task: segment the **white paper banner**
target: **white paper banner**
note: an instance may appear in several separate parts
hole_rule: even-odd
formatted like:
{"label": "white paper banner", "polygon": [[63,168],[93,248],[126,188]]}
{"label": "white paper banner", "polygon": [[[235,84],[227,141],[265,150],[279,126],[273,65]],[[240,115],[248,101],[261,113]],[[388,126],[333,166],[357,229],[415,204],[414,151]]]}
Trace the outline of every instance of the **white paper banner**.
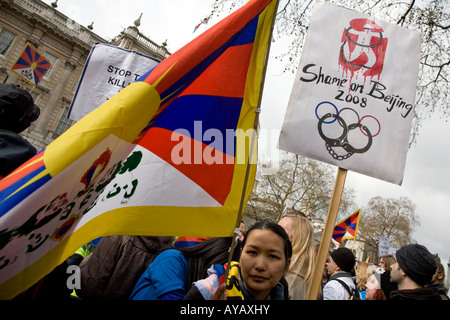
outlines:
{"label": "white paper banner", "polygon": [[390,245],[390,241],[389,238],[381,237],[379,239],[379,254],[380,258],[381,256],[389,254]]}
{"label": "white paper banner", "polygon": [[69,114],[70,119],[77,121],[105,102],[124,88],[139,78],[157,65],[160,61],[137,52],[105,44],[95,44],[92,49],[85,65],[82,76],[73,99]]}
{"label": "white paper banner", "polygon": [[360,13],[327,3],[319,3],[314,8],[310,26],[302,54],[279,140],[279,149],[291,152],[397,184],[402,184],[413,114],[420,53],[420,36],[417,32],[405,29],[396,25],[377,20]]}

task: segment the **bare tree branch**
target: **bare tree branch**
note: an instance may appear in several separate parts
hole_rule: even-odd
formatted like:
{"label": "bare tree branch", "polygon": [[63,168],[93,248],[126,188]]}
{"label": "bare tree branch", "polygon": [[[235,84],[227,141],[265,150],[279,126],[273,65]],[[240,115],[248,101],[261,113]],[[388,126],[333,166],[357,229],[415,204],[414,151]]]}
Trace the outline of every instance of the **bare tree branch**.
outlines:
{"label": "bare tree branch", "polygon": [[414,5],[415,4],[415,0],[412,0],[412,1],[404,15],[403,15],[397,23],[398,24],[399,24],[403,26],[403,22],[404,23],[406,18],[410,12]]}

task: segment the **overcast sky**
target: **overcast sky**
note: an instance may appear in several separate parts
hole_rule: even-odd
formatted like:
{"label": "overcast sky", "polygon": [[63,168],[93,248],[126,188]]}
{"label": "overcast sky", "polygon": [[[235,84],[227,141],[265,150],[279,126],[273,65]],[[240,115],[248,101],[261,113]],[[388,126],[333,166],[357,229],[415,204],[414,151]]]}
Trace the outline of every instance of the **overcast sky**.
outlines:
{"label": "overcast sky", "polygon": [[[417,206],[416,212],[419,216],[421,224],[412,236],[417,242],[424,245],[433,253],[438,253],[446,270],[450,255],[450,170],[448,166],[450,151],[450,123],[436,116],[424,122],[416,145],[409,150],[403,183],[399,186],[353,172],[347,173],[346,186],[356,189],[358,206],[365,207],[371,197],[378,196],[396,198],[404,196],[412,200]],[[207,28],[203,26],[193,35],[194,27],[211,12],[213,0],[154,0],[150,1],[142,0],[59,0],[57,9],[85,27],[94,21],[94,32],[109,40],[129,26],[143,13],[139,30],[160,45],[167,39],[169,50],[173,53]],[[266,80],[261,115],[261,129],[277,131],[281,128],[295,74],[281,74],[284,65],[271,59]],[[272,44],[272,56],[287,48],[280,40]],[[209,26],[217,22],[219,18],[213,17]],[[53,0],[45,0],[49,5]]]}

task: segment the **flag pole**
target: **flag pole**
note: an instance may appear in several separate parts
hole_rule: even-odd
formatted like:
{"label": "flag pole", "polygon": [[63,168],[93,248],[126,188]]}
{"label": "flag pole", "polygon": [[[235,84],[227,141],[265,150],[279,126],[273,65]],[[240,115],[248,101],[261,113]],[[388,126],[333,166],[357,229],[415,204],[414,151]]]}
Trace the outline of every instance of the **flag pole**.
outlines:
{"label": "flag pole", "polygon": [[335,225],[343,191],[347,172],[347,170],[339,167],[337,172],[336,179],[330,204],[327,217],[324,228],[315,265],[315,269],[309,287],[307,294],[307,300],[316,300],[318,295],[324,269],[332,237],[333,230]]}
{"label": "flag pole", "polygon": [[272,20],[271,27],[269,34],[268,44],[264,63],[262,76],[261,81],[261,88],[259,93],[257,109],[256,107],[255,111],[256,112],[251,142],[246,170],[240,204],[234,230],[233,231],[234,236],[229,250],[229,254],[227,266],[224,279],[226,280],[228,278],[229,268],[233,254],[236,244],[236,240],[239,235],[238,231],[243,216],[243,212],[245,208],[244,200],[249,178],[251,164],[259,126],[259,116],[261,109],[261,105],[264,88],[265,81],[267,68],[270,52],[271,44],[276,17],[278,9],[279,1],[277,0],[272,0],[276,2],[274,12],[274,16]]}

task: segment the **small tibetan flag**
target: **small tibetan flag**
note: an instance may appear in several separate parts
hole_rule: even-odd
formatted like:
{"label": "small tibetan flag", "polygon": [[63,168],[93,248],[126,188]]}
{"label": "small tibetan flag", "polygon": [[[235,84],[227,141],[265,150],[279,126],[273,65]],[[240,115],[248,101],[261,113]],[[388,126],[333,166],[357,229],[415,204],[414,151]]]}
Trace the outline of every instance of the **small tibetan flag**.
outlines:
{"label": "small tibetan flag", "polygon": [[355,239],[356,237],[358,228],[361,209],[360,209],[355,212],[340,222],[336,224],[335,229],[334,227],[332,238],[341,244],[343,240],[348,239]]}
{"label": "small tibetan flag", "polygon": [[24,49],[14,65],[12,66],[11,70],[22,78],[27,82],[34,86],[42,79],[51,66],[51,62],[35,48],[31,45],[28,41]]}
{"label": "small tibetan flag", "polygon": [[203,19],[199,24],[195,26],[193,33],[195,33],[195,32],[202,24],[206,24],[204,25],[208,24],[209,20],[211,16],[210,14],[210,16]]}

